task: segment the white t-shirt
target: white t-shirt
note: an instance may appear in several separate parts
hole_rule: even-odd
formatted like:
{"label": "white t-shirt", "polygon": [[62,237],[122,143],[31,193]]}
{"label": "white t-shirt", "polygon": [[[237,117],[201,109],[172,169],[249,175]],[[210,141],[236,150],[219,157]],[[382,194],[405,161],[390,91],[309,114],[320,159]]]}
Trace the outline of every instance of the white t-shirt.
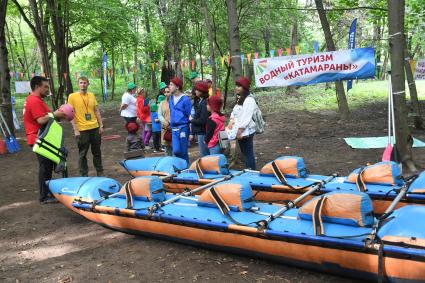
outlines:
{"label": "white t-shirt", "polygon": [[236,104],[233,109],[231,115],[231,119],[234,119],[234,123],[233,128],[239,129],[240,128],[244,128],[244,131],[242,132],[242,136],[248,136],[255,133],[255,123],[253,120],[253,115],[254,111],[257,106],[255,101],[253,97],[249,96],[244,100],[243,106]]}
{"label": "white t-shirt", "polygon": [[127,92],[125,92],[122,97],[122,104],[126,104],[127,106],[127,108],[122,110],[121,112],[121,116],[124,117],[137,117],[137,107],[136,103],[137,99],[131,94]]}

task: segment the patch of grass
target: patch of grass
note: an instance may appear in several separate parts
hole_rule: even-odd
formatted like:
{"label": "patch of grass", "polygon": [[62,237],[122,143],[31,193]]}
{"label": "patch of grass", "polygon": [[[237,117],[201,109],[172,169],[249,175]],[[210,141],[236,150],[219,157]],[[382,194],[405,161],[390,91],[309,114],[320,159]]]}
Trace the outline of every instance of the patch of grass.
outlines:
{"label": "patch of grass", "polygon": [[[315,85],[307,86],[298,89],[298,94],[285,95],[285,88],[273,88],[263,91],[257,89],[255,94],[262,108],[266,112],[274,112],[284,110],[305,110],[314,112],[323,110],[338,111],[337,101],[334,84],[331,84],[331,88],[326,89],[326,84],[319,84]],[[354,110],[369,104],[384,103],[387,101],[388,93],[388,81],[367,80],[353,83],[353,87],[346,95],[350,110]],[[425,81],[416,81],[416,85],[419,99],[420,100],[425,98]],[[406,98],[409,102],[410,98],[407,83],[406,86]]]}

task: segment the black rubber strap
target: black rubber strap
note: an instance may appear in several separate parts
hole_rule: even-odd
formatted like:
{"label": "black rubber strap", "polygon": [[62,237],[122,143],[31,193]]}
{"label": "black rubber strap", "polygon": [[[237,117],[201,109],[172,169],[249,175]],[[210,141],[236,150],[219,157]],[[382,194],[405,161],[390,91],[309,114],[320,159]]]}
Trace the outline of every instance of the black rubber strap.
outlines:
{"label": "black rubber strap", "polygon": [[200,165],[200,159],[197,159],[195,162],[195,169],[198,179],[203,179],[204,175],[202,171],[202,169]]}
{"label": "black rubber strap", "polygon": [[275,161],[272,161],[271,164],[273,172],[276,177],[280,183],[287,185],[288,185],[287,181],[284,175],[280,169],[277,165]]}
{"label": "black rubber strap", "polygon": [[321,216],[321,212],[323,207],[323,205],[326,199],[326,196],[321,196],[318,200],[316,204],[313,209],[313,214],[312,216],[313,220],[314,232],[316,236],[320,235],[319,236],[324,234],[324,230],[323,223]]}
{"label": "black rubber strap", "polygon": [[291,185],[287,182],[287,180],[282,172],[277,165],[275,161],[273,161],[272,163],[271,161],[272,170],[275,176],[281,184],[282,184],[293,190],[302,190],[310,187],[317,184],[317,182],[301,187],[298,187],[298,188]]}
{"label": "black rubber strap", "polygon": [[133,207],[133,203],[132,188],[130,187],[131,185],[131,181],[128,181],[125,185],[126,203],[126,208],[129,209]]}
{"label": "black rubber strap", "polygon": [[361,168],[359,171],[356,181],[357,188],[358,188],[360,192],[366,192],[367,190],[366,185],[363,178],[363,173],[365,172],[365,168]]}
{"label": "black rubber strap", "polygon": [[213,186],[209,191],[210,191],[210,194],[214,201],[216,203],[222,214],[226,215],[229,213],[230,209],[229,207],[224,201],[215,189]]}

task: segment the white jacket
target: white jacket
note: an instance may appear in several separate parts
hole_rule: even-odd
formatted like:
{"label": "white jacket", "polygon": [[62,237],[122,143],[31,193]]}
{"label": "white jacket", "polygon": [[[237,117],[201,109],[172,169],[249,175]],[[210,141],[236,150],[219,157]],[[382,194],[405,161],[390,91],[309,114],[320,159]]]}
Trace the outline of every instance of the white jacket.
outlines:
{"label": "white jacket", "polygon": [[236,127],[236,129],[243,128],[242,137],[248,136],[255,133],[255,123],[253,119],[254,110],[258,107],[253,97],[249,95],[245,99],[242,105],[236,104],[233,109],[231,115],[231,119],[233,119],[234,123],[233,127]]}

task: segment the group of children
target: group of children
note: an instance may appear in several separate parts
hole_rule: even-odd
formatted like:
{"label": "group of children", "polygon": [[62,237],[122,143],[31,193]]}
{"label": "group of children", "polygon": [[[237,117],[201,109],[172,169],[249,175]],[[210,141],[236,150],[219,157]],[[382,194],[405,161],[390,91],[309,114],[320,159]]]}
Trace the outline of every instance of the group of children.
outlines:
{"label": "group of children", "polygon": [[[157,100],[150,101],[147,97],[146,90],[142,89],[137,92],[136,107],[137,105],[137,120],[126,121],[125,127],[128,132],[128,135],[126,141],[126,147],[127,151],[132,151],[148,147],[152,136],[154,153],[164,151],[161,146],[161,124],[158,115],[158,104],[165,99],[165,95],[160,95]],[[137,134],[140,128],[140,136]],[[138,120],[140,123],[140,127],[137,121]]]}
{"label": "group of children", "polygon": [[[224,131],[225,115],[220,111],[223,105],[223,101],[220,96],[215,95],[209,96],[207,82],[199,81],[195,84],[196,96],[192,97],[193,111],[190,119],[190,132],[192,137],[197,136],[197,140],[201,157],[210,154],[217,154],[221,152],[219,141],[219,132]],[[137,92],[136,104],[137,106],[137,119],[126,121],[126,128],[128,132],[128,136],[126,142],[127,151],[131,151],[146,148],[149,144],[151,136],[153,140],[153,153],[165,151],[161,146],[161,122],[158,116],[158,108],[161,102],[165,100],[166,96],[160,93],[158,97],[150,101],[147,97],[146,91],[143,89]],[[140,128],[140,137],[137,133]]]}

